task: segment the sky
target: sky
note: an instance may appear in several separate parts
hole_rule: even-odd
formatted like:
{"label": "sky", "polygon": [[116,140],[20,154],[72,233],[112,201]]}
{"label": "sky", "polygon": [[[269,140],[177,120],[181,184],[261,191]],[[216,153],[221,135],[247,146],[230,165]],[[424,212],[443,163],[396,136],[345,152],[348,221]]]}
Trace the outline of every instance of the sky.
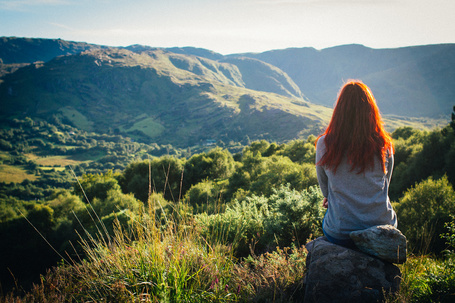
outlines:
{"label": "sky", "polygon": [[0,0],[0,36],[7,36],[60,39],[113,46],[124,46],[139,44],[157,47],[179,47],[190,46],[208,49],[225,55],[234,53],[257,52],[294,47],[312,47],[319,49],[354,43],[374,48],[392,48],[408,46],[445,43],[455,43],[455,0],[450,0]]}

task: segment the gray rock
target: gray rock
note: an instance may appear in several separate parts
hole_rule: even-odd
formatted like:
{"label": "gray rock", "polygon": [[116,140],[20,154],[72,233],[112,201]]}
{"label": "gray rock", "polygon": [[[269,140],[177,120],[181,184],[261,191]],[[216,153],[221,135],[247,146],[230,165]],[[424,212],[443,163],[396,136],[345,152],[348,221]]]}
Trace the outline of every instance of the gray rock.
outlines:
{"label": "gray rock", "polygon": [[397,229],[393,226],[389,225],[382,225],[369,228],[364,230],[351,232],[350,235],[355,244],[362,252],[379,258],[388,262],[400,264],[406,262],[407,246],[406,237]]}
{"label": "gray rock", "polygon": [[307,244],[306,247],[309,252],[306,260],[307,272],[305,279],[305,293],[304,302],[316,302],[320,303],[329,302],[377,302],[383,300],[386,293],[394,293],[398,291],[401,279],[401,273],[398,267],[390,263],[368,255],[362,252],[334,244],[327,241],[325,237],[321,237]]}

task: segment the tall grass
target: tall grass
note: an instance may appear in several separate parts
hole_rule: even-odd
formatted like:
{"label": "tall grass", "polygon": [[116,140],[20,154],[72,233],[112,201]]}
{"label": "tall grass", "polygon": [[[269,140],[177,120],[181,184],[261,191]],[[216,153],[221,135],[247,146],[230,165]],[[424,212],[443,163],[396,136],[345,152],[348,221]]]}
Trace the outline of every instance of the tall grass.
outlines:
{"label": "tall grass", "polygon": [[285,248],[258,256],[251,256],[245,260],[237,260],[234,256],[234,250],[232,245],[227,246],[218,241],[210,243],[200,236],[191,218],[168,216],[166,220],[157,220],[156,206],[152,205],[137,216],[131,218],[133,222],[130,228],[124,229],[117,220],[112,233],[108,238],[105,234],[96,236],[89,235],[79,237],[84,253],[84,259],[73,260],[72,264],[63,264],[50,270],[32,290],[21,297],[16,297],[11,294],[0,300],[7,302],[291,302],[295,299],[303,299],[302,288],[306,252],[304,248]]}
{"label": "tall grass", "polygon": [[[238,218],[230,220],[225,224],[217,224],[211,232],[202,233],[201,225],[208,222],[192,215],[187,204],[181,202],[173,203],[173,209],[169,213],[170,204],[164,208],[160,203],[162,196],[154,194],[150,191],[148,204],[139,213],[123,212],[129,216],[129,224],[122,225],[120,220],[114,220],[114,226],[105,226],[91,207],[93,222],[102,226],[93,234],[84,229],[80,237],[81,253],[67,262],[49,270],[31,290],[20,297],[12,293],[0,298],[1,302],[191,302],[303,302],[306,252],[304,247],[281,248],[255,256],[253,242],[249,254],[245,259],[236,259],[246,222],[253,221],[240,210]],[[411,256],[405,264],[399,265],[402,273],[401,291],[388,297],[386,302],[455,302],[455,255],[452,251],[445,259],[422,256]],[[444,236],[450,245],[455,248],[455,221],[447,225],[449,233]],[[433,230],[427,230],[424,235],[434,234]],[[421,238],[430,241],[430,236]],[[215,220],[222,220],[215,216]]]}
{"label": "tall grass", "polygon": [[390,303],[407,302],[431,303],[438,302],[445,303],[455,302],[455,264],[454,259],[439,259],[428,256],[414,256],[409,258],[405,264],[399,265],[402,275],[402,280],[399,292],[388,297],[386,302]]}
{"label": "tall grass", "polygon": [[84,260],[76,260],[70,265],[63,265],[51,271],[23,298],[23,302],[52,302],[51,298],[60,302],[210,302],[228,302],[237,301],[237,288],[232,285],[234,259],[229,248],[219,245],[210,245],[196,234],[189,223],[176,225],[171,217],[164,225],[155,221],[154,207],[150,208],[134,218],[130,230],[124,230],[117,220],[111,237],[80,237],[85,256]]}
{"label": "tall grass", "polygon": [[[420,254],[408,256],[406,263],[399,265],[402,275],[402,280],[399,292],[396,294],[387,298],[386,302],[390,303],[405,302],[455,302],[455,252],[449,249],[455,247],[455,221],[452,217],[452,221],[445,224],[449,232],[438,236],[445,238],[448,248],[443,256],[436,257],[431,255],[422,254],[422,251],[416,251]],[[420,247],[425,248],[429,248],[429,242],[432,240],[430,235],[434,235],[434,230],[427,225],[422,228],[422,237]]]}

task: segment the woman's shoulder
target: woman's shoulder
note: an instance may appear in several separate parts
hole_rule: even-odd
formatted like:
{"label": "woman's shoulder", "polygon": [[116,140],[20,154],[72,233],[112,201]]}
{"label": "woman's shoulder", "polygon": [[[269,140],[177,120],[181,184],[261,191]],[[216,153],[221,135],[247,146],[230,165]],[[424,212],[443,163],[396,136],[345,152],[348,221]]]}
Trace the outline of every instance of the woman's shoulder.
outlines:
{"label": "woman's shoulder", "polygon": [[319,136],[316,146],[316,159],[319,161],[325,153],[326,152],[326,148],[325,141],[324,142],[325,135],[324,135],[320,137]]}
{"label": "woman's shoulder", "polygon": [[319,137],[317,141],[316,148],[320,148],[325,147],[325,135],[323,135]]}

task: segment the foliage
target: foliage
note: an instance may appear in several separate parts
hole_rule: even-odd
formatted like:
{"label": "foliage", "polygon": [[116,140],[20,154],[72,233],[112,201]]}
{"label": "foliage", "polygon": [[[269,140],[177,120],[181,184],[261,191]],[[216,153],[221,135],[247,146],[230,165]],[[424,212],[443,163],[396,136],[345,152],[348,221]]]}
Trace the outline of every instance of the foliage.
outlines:
{"label": "foliage", "polygon": [[399,228],[408,239],[410,247],[416,251],[423,253],[432,252],[439,253],[445,248],[444,243],[438,236],[444,232],[444,224],[450,220],[451,216],[455,215],[455,193],[446,176],[434,181],[431,177],[409,189],[405,193],[398,203],[394,205],[399,221]]}
{"label": "foliage", "polygon": [[208,151],[210,152],[197,154],[193,156],[185,163],[184,168],[183,190],[186,190],[203,180],[217,180],[229,178],[233,173],[235,169],[235,165],[233,157],[228,151],[220,148],[215,148]]}
{"label": "foliage", "polygon": [[34,279],[36,275],[54,264],[68,254],[73,257],[83,257],[84,253],[78,244],[78,232],[84,240],[91,233],[102,231],[109,237],[113,232],[112,224],[115,218],[126,231],[131,223],[130,218],[135,216],[140,210],[143,205],[130,194],[122,194],[113,173],[109,172],[104,175],[84,175],[80,183],[87,187],[87,196],[92,197],[87,201],[81,190],[73,189],[77,195],[65,190],[58,190],[49,196],[47,200],[36,203],[22,201],[8,200],[11,204],[2,209],[2,220],[0,224],[0,234],[2,238],[2,246],[0,250],[3,257],[0,261],[1,276],[3,287],[9,288],[13,282],[7,268],[11,270],[16,278],[21,280],[24,285],[29,285]]}
{"label": "foliage", "polygon": [[192,186],[186,193],[184,201],[193,207],[193,214],[207,212],[207,214],[212,214],[217,212],[224,211],[224,204],[221,203],[222,193],[222,187],[215,185],[213,181],[206,180]]}
{"label": "foliage", "polygon": [[426,303],[435,302],[446,303],[453,302],[453,296],[455,292],[455,264],[453,259],[441,260],[425,256],[409,257],[406,263],[399,266],[402,273],[402,280],[399,292],[394,297],[388,298],[387,302],[421,302]]}
{"label": "foliage", "polygon": [[305,244],[308,240],[316,237],[322,235],[322,222],[324,210],[321,206],[322,196],[319,187],[314,186],[300,192],[294,189],[292,190],[287,186],[282,186],[277,190],[268,198],[268,204],[271,211],[270,215],[266,218],[264,224],[266,232],[264,236],[267,245],[271,245],[274,240],[279,247],[289,246],[293,242],[298,246]]}
{"label": "foliage", "polygon": [[254,195],[228,205],[226,211],[222,213],[211,215],[204,213],[196,215],[196,222],[201,229],[201,233],[210,243],[220,241],[224,243],[235,243],[236,255],[245,257],[251,252],[261,253],[272,249],[277,246],[281,247],[288,246],[294,243],[298,245],[304,244],[310,238],[320,235],[323,212],[321,207],[322,195],[316,186],[300,192],[290,189],[289,185],[280,187],[269,197]]}
{"label": "foliage", "polygon": [[74,194],[78,195],[82,199],[86,199],[91,202],[95,197],[101,200],[105,200],[109,191],[112,190],[121,190],[117,180],[111,171],[108,172],[103,174],[92,175],[94,174],[86,174],[81,177],[73,186]]}
{"label": "foliage", "polygon": [[277,247],[275,251],[271,252],[267,252],[259,256],[251,255],[235,267],[235,272],[234,279],[238,281],[241,298],[247,302],[301,302],[304,295],[304,280],[306,269],[305,264],[305,260],[307,252],[303,246],[299,248],[292,246],[291,248],[287,247],[281,248]]}
{"label": "foliage", "polygon": [[183,166],[182,160],[169,156],[165,156],[140,162],[132,162],[119,177],[119,183],[124,193],[132,193],[140,200],[145,203],[148,199],[149,194],[153,191],[162,192],[166,199],[170,201],[178,201],[180,194]]}
{"label": "foliage", "polygon": [[300,190],[307,188],[313,185],[317,185],[317,179],[314,164],[305,163],[301,164],[293,162],[287,157],[283,156],[275,155],[268,157],[263,157],[259,151],[253,152],[246,149],[242,156],[241,163],[239,167],[229,179],[228,197],[232,196],[235,198],[239,198],[250,193],[252,194],[269,196],[273,193],[273,188],[288,184],[293,188]]}
{"label": "foliage", "polygon": [[[192,234],[205,252],[219,246],[233,265],[228,288],[229,300],[263,301],[271,295],[278,302],[293,301],[292,293],[302,291],[300,274],[290,269],[303,267],[303,250],[297,248],[311,238],[321,234],[320,224],[324,211],[320,206],[321,197],[314,169],[314,137],[277,144],[262,140],[253,142],[240,153],[233,156],[227,149],[216,148],[194,149],[174,153],[171,148],[152,147],[142,143],[128,142],[117,136],[84,133],[62,124],[51,125],[43,122],[26,119],[16,121],[18,128],[0,130],[1,139],[11,143],[12,150],[0,151],[0,164],[18,167],[37,176],[35,181],[26,180],[20,183],[0,183],[0,218],[2,286],[5,291],[15,285],[7,266],[26,288],[38,273],[55,264],[62,256],[89,260],[87,253],[78,242],[118,255],[119,259],[124,258],[126,249],[119,244],[115,252],[109,243],[115,242],[121,230],[128,247],[136,247],[138,224],[154,219],[164,242],[166,236],[174,237]],[[455,162],[452,129],[446,129],[424,132],[409,128],[400,128],[393,133],[395,148],[395,166],[391,190],[398,202],[393,204],[398,213],[399,227],[407,236],[410,248],[414,253],[439,252],[446,248],[440,235],[454,214],[454,194],[451,185],[451,167]],[[428,276],[409,274],[408,287],[400,294],[408,299],[441,296],[450,290],[450,260],[437,259],[442,273]],[[43,295],[59,278],[61,290],[71,294],[82,286],[72,265],[48,272],[46,279],[32,290]],[[130,284],[112,282],[97,293],[128,300],[133,297]],[[439,149],[434,167],[418,168],[419,161],[425,161],[432,153],[432,145]],[[71,149],[69,144],[78,145],[84,135],[83,143],[97,160],[91,163],[77,153],[86,152],[80,147]],[[74,175],[59,165],[70,158],[81,162],[71,166],[79,182],[74,181]],[[38,154],[38,147],[66,155],[46,157]],[[100,253],[83,266],[91,266],[108,255]],[[28,219],[54,247],[55,252],[22,216]],[[151,149],[161,152],[175,154],[154,157]],[[408,189],[405,184],[427,175]],[[94,275],[92,268],[83,275],[108,280]],[[444,239],[453,246],[449,224],[449,232]],[[200,298],[213,291],[209,284],[207,293],[193,295]],[[171,260],[178,267],[189,261]],[[155,216],[143,214],[142,206]],[[57,297],[63,293],[51,293],[45,294]],[[116,274],[104,271],[107,278]],[[179,158],[178,153],[185,154],[188,158]],[[173,237],[172,246],[180,241]],[[130,275],[125,267],[122,274]],[[172,253],[182,253],[177,248]],[[141,284],[147,293],[149,288]],[[34,136],[42,141],[30,139]]]}
{"label": "foliage", "polygon": [[416,183],[431,177],[438,179],[447,174],[448,181],[453,185],[455,181],[455,162],[455,132],[451,127],[447,126],[442,129],[437,129],[428,133],[418,131],[407,128],[396,130],[393,135],[394,139],[396,138],[396,165],[393,173],[392,182],[390,188],[390,195],[392,199],[396,200],[402,196],[405,190],[409,188]]}
{"label": "foliage", "polygon": [[[453,215],[451,221],[445,223],[445,227],[447,228],[448,232],[443,234],[441,234],[441,237],[445,239],[447,244],[451,249],[455,249],[455,215]],[[455,251],[452,250],[451,252],[449,249],[448,253],[449,251],[450,256],[455,257]]]}
{"label": "foliage", "polygon": [[116,225],[115,236],[111,242],[95,241],[83,241],[87,259],[82,262],[70,264],[63,264],[48,271],[33,288],[22,296],[18,296],[11,293],[2,298],[2,302],[45,302],[49,301],[68,302],[106,301],[111,302],[255,302],[298,302],[303,296],[303,279],[305,272],[305,262],[306,252],[305,248],[279,248],[275,251],[258,256],[250,256],[245,260],[238,262],[233,258],[231,248],[220,244],[210,245],[201,239],[194,229],[180,229],[170,228],[175,224],[167,224],[168,228],[163,230],[158,223],[153,220],[154,213],[144,213],[142,218],[138,218],[131,232],[126,232]]}
{"label": "foliage", "polygon": [[[50,273],[42,279],[42,283],[34,288],[23,300],[33,302],[39,296],[54,297],[58,292],[67,302],[96,301],[120,302],[143,300],[150,302],[230,302],[234,300],[236,287],[229,287],[234,265],[227,249],[222,247],[209,247],[190,231],[181,231],[168,228],[163,232],[155,223],[153,213],[148,213],[137,220],[130,235],[117,225],[114,238],[109,242],[91,240],[83,241],[83,245],[87,258],[83,262],[63,266],[58,270]],[[67,282],[50,285],[52,281],[62,281]]]}

